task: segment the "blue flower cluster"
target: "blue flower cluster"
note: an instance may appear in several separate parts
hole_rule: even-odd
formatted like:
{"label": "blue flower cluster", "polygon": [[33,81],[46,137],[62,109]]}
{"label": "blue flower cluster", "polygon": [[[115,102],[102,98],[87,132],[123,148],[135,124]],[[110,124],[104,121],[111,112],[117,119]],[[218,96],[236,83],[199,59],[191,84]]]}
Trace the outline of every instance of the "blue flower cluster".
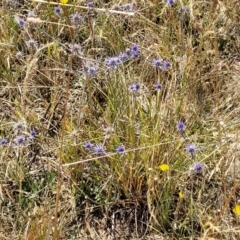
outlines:
{"label": "blue flower cluster", "polygon": [[[186,146],[186,152],[190,154],[193,160],[194,160],[196,152],[197,152],[197,148],[196,144],[192,143],[191,143]],[[203,164],[201,163],[194,163],[192,167],[189,169],[192,170],[198,173],[201,173],[203,169]],[[176,128],[177,126],[177,129],[181,135],[183,135],[186,128],[186,124],[184,122],[180,121],[179,123],[178,121]]]}
{"label": "blue flower cluster", "polygon": [[[101,156],[102,155],[106,155],[107,153],[105,148],[103,144],[93,144],[89,141],[87,141],[84,146],[86,150],[94,154],[95,155]],[[116,151],[119,155],[124,155],[125,153],[125,146],[121,144],[122,145],[117,146]]]}
{"label": "blue flower cluster", "polygon": [[[31,139],[35,138],[37,135],[37,134],[36,130],[32,129],[29,133],[28,135],[18,135],[13,139],[13,143],[12,146],[24,146],[28,143],[29,143]],[[2,146],[6,145],[5,146],[9,144],[9,140],[5,138],[1,138],[0,141],[0,147],[2,144]]]}
{"label": "blue flower cluster", "polygon": [[153,59],[151,63],[152,66],[160,69],[164,71],[170,70],[169,69],[171,66],[171,62],[169,61],[163,61],[163,59],[159,58],[155,58],[157,59]]}
{"label": "blue flower cluster", "polygon": [[139,46],[135,45],[134,45],[129,49],[128,49],[124,52],[119,54],[118,56],[110,57],[106,58],[105,61],[105,65],[107,69],[116,69],[125,62],[129,60],[134,59],[140,57],[140,50]]}

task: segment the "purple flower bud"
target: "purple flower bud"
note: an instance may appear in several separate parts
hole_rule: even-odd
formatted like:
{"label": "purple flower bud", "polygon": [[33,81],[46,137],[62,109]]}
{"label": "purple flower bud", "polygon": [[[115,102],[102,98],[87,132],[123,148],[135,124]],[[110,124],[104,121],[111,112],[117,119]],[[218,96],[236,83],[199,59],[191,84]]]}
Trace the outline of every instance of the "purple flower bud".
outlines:
{"label": "purple flower bud", "polygon": [[15,20],[20,27],[23,27],[25,24],[25,20],[22,18],[16,16],[15,19]]}
{"label": "purple flower bud", "polygon": [[160,58],[156,58],[158,59],[153,59],[151,65],[154,67],[158,68],[162,68],[163,64],[163,60]]}
{"label": "purple flower bud", "polygon": [[54,8],[54,13],[57,15],[61,15],[62,13],[62,8],[61,8],[58,6]]}
{"label": "purple flower bud", "polygon": [[88,142],[90,141],[86,142],[84,146],[86,150],[90,151],[90,149],[91,151],[94,145],[90,142]]}
{"label": "purple flower bud", "polygon": [[136,84],[131,84],[129,87],[129,91],[133,93],[136,93],[140,88],[141,87],[139,83],[134,83]]}
{"label": "purple flower bud", "polygon": [[86,4],[87,8],[93,8],[94,7],[94,3],[92,2],[87,2]]}
{"label": "purple flower bud", "polygon": [[190,169],[190,170],[195,171],[198,173],[201,173],[203,169],[203,164],[201,163],[195,163]]}
{"label": "purple flower bud", "polygon": [[21,135],[17,136],[16,137],[14,140],[14,141],[17,145],[21,145],[25,144],[26,140],[25,136]]}
{"label": "purple flower bud", "polygon": [[139,46],[135,45],[133,45],[130,50],[130,54],[132,58],[138,58],[140,55],[140,51]]}
{"label": "purple flower bud", "polygon": [[119,67],[122,63],[122,61],[120,57],[109,57],[105,60],[105,64],[108,69],[115,69]]}
{"label": "purple flower bud", "polygon": [[37,135],[37,134],[36,130],[32,129],[30,132],[30,134],[32,137],[36,137]]}
{"label": "purple flower bud", "polygon": [[156,83],[155,86],[155,90],[161,90],[162,88],[162,84],[160,83]]}
{"label": "purple flower bud", "polygon": [[87,72],[89,76],[93,76],[97,74],[97,68],[93,66],[89,66],[87,69]]}
{"label": "purple flower bud", "polygon": [[196,145],[192,143],[192,144],[187,145],[186,150],[187,152],[193,155],[193,153],[194,155],[197,149]]}
{"label": "purple flower bud", "polygon": [[152,66],[160,69],[166,71],[171,67],[171,65],[170,61],[164,61],[160,58],[156,58],[158,59],[153,59],[151,63]]}
{"label": "purple flower bud", "polygon": [[164,61],[163,63],[162,70],[167,71],[171,66],[171,62],[169,61]]}
{"label": "purple flower bud", "polygon": [[125,146],[124,145],[120,145],[116,148],[116,152],[121,155],[125,154]]}
{"label": "purple flower bud", "polygon": [[166,3],[170,5],[173,5],[175,2],[175,0],[165,0]]}
{"label": "purple flower bud", "polygon": [[75,12],[71,17],[71,23],[76,26],[78,26],[82,24],[83,23],[83,19],[79,13],[77,12]]}
{"label": "purple flower bud", "polygon": [[183,131],[184,133],[184,131],[186,127],[187,126],[183,123],[185,122],[178,122],[177,126],[177,130],[182,133]]}

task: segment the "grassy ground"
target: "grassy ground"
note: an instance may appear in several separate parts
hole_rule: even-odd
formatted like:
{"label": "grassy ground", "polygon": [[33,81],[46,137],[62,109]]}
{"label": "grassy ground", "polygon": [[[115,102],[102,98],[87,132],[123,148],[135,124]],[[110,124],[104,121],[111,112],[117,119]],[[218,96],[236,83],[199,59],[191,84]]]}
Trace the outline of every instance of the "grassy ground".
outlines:
{"label": "grassy ground", "polygon": [[223,0],[145,1],[127,2],[120,0],[90,2],[69,0],[67,4],[41,0],[3,0],[0,10],[0,155],[0,239],[22,239],[26,240],[59,239],[240,239],[240,189],[239,151],[240,77],[240,37],[239,0]]}

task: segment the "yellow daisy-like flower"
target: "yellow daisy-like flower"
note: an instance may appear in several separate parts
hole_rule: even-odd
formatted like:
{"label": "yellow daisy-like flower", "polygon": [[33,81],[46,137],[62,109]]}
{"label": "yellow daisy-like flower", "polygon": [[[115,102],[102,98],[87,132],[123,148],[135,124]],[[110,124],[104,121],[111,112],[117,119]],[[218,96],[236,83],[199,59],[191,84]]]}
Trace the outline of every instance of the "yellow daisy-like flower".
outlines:
{"label": "yellow daisy-like flower", "polygon": [[184,195],[181,191],[177,194],[179,194],[179,198],[181,199],[184,198]]}
{"label": "yellow daisy-like flower", "polygon": [[236,204],[234,208],[232,209],[233,211],[236,215],[240,215],[240,204]]}
{"label": "yellow daisy-like flower", "polygon": [[165,164],[162,164],[159,166],[160,170],[164,172],[169,170],[169,165]]}
{"label": "yellow daisy-like flower", "polygon": [[64,4],[68,3],[68,0],[60,0],[61,3]]}

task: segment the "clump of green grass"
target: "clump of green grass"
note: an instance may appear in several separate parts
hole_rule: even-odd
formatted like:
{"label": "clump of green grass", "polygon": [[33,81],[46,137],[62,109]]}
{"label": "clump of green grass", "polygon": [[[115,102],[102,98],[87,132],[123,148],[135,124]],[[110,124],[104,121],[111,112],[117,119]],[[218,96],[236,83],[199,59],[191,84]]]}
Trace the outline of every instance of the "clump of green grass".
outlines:
{"label": "clump of green grass", "polygon": [[190,1],[134,2],[111,1],[107,4],[101,1],[82,6],[82,1],[70,1],[66,4],[35,0],[30,2],[5,1],[1,10],[0,47],[1,106],[0,145],[1,152],[0,163],[0,205],[2,210],[0,232],[3,239],[72,239],[84,237],[105,239],[122,237],[128,239],[162,236],[166,239],[206,239],[239,238],[239,191],[238,168],[239,62],[236,51],[240,46],[237,36],[239,4],[233,1],[194,2]]}

